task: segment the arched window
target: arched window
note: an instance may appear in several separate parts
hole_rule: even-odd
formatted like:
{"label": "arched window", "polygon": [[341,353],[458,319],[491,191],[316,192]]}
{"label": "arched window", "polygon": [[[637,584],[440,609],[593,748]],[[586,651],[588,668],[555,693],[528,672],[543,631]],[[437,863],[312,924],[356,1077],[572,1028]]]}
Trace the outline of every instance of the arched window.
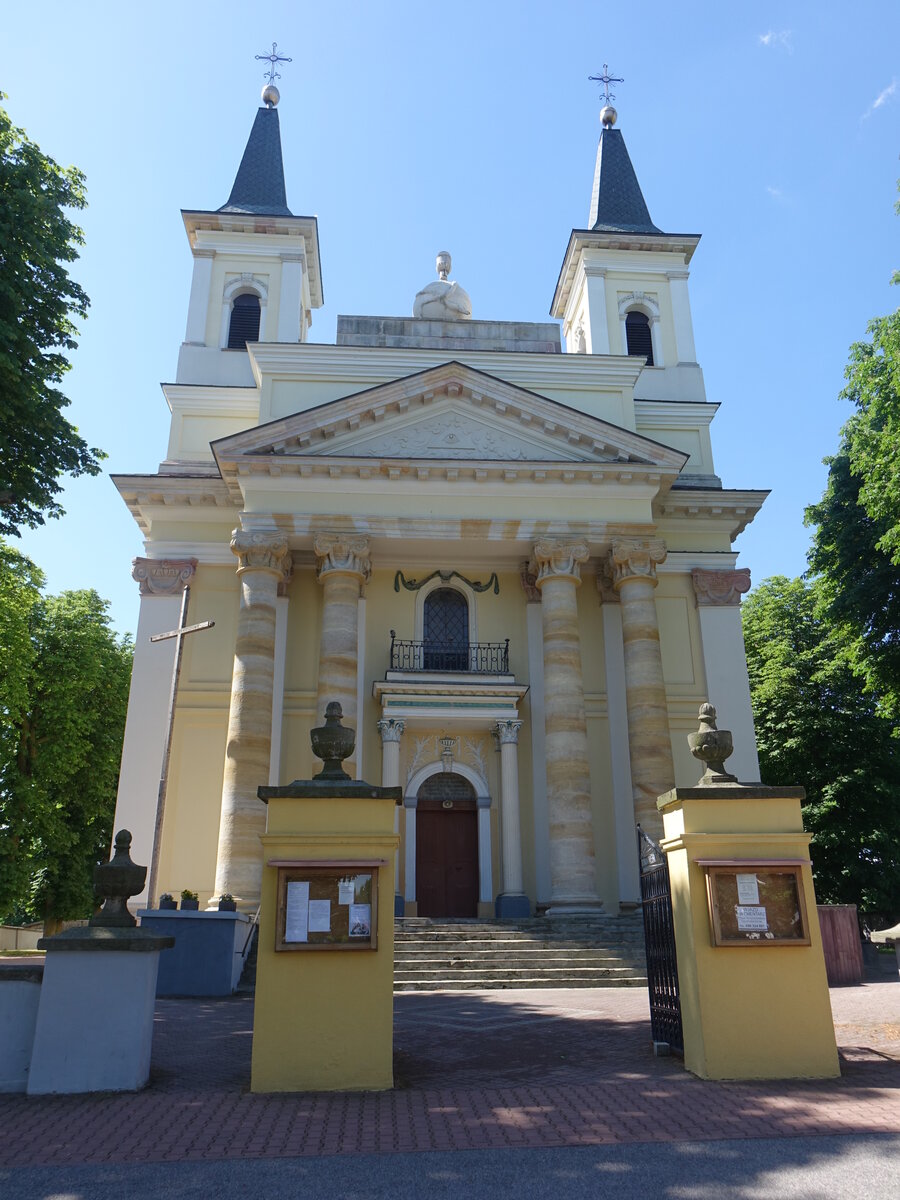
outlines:
{"label": "arched window", "polygon": [[646,357],[648,366],[654,365],[651,331],[649,318],[643,312],[632,310],[626,314],[625,325],[627,348],[627,354]]}
{"label": "arched window", "polygon": [[457,671],[469,670],[469,615],[466,597],[456,589],[443,587],[433,590],[424,601],[423,648],[424,670]]}
{"label": "arched window", "polygon": [[258,341],[260,325],[260,299],[255,293],[241,293],[234,298],[230,319],[227,348],[232,349],[245,349],[247,342]]}

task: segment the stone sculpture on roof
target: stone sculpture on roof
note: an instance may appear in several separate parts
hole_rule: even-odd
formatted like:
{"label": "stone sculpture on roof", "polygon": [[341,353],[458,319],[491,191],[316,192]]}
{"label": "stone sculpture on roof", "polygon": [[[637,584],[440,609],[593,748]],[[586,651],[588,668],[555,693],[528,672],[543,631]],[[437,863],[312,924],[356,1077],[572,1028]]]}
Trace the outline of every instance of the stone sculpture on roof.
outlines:
{"label": "stone sculpture on roof", "polygon": [[451,269],[451,257],[448,251],[440,251],[435,259],[439,278],[427,285],[416,294],[413,309],[413,316],[417,319],[452,321],[471,319],[472,310],[470,296],[459,284],[447,278]]}

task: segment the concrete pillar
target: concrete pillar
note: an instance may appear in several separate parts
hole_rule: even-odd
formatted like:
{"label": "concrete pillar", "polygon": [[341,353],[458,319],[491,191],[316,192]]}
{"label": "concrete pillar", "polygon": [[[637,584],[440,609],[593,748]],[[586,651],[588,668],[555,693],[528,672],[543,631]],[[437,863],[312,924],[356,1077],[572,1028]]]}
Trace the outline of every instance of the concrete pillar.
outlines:
{"label": "concrete pillar", "polygon": [[276,341],[283,343],[295,343],[301,340],[300,330],[301,326],[302,291],[304,256],[299,254],[286,254],[281,256],[281,280]]}
{"label": "concrete pillar", "polygon": [[254,909],[259,902],[262,868],[259,837],[265,830],[265,808],[257,798],[257,788],[269,779],[273,705],[277,587],[290,571],[291,561],[286,538],[279,533],[234,531],[230,549],[238,557],[241,592],[226,749],[214,899],[225,892],[233,895],[243,909]]}
{"label": "concrete pillar", "polygon": [[708,700],[717,710],[719,727],[733,731],[734,751],[726,769],[744,782],[754,782],[760,778],[740,611],[741,595],[751,589],[750,570],[709,571],[697,568],[691,572],[698,609]]}
{"label": "concrete pillar", "polygon": [[479,883],[478,914],[479,918],[490,917],[493,910],[491,827],[491,796],[481,795],[476,798],[478,850]]}
{"label": "concrete pillar", "polygon": [[654,593],[657,582],[656,566],[666,559],[666,547],[660,538],[618,540],[613,543],[610,559],[614,587],[620,599],[623,640],[628,737],[635,821],[654,838],[662,837],[662,821],[657,809],[657,797],[676,786]]}
{"label": "concrete pillar", "polygon": [[209,308],[214,250],[194,250],[193,271],[185,336],[185,342],[200,345],[205,345],[208,312]]}
{"label": "concrete pillar", "polygon": [[589,762],[576,597],[581,565],[588,557],[588,548],[585,542],[564,542],[547,539],[534,544],[535,585],[541,592],[543,638],[547,792],[550,828],[551,913],[594,910],[602,906],[596,891]]}
{"label": "concrete pillar", "polygon": [[688,288],[689,271],[685,268],[680,270],[670,270],[666,272],[668,280],[673,317],[677,357],[677,363],[696,364],[696,353]]}
{"label": "concrete pillar", "polygon": [[585,266],[588,322],[587,337],[587,351],[591,354],[610,354],[609,328],[605,285],[606,273],[605,269]]}
{"label": "concrete pillar", "polygon": [[496,915],[502,917],[530,916],[531,910],[530,903],[523,890],[521,834],[517,751],[518,735],[523,722],[519,720],[500,720],[495,727],[500,746],[501,770],[501,807],[500,812],[502,879],[502,891],[496,899]]}
{"label": "concrete pillar", "polygon": [[281,782],[280,778],[285,676],[287,648],[287,632],[289,609],[289,598],[287,594],[287,583],[282,581],[278,583],[276,605],[273,689],[272,716],[272,728],[268,785],[277,787]]}
{"label": "concrete pillar", "polygon": [[[357,711],[358,694],[357,681],[359,651],[358,634],[358,604],[362,585],[368,580],[371,570],[368,554],[369,544],[366,537],[321,533],[315,536],[314,548],[318,561],[318,578],[323,587],[324,595],[319,662],[316,717],[323,720],[326,706],[332,700],[342,704],[344,725],[356,729],[358,744]],[[356,773],[357,750],[344,763],[351,776]]]}
{"label": "concrete pillar", "polygon": [[[132,831],[136,844],[152,848],[161,771],[167,732],[167,711],[177,639],[151,643],[150,636],[178,628],[182,593],[193,577],[197,566],[197,559],[155,559],[139,557],[133,560],[132,576],[139,583],[141,596],[116,807],[114,829],[127,828]],[[144,889],[131,900],[132,907],[140,907],[148,901],[146,883]]]}
{"label": "concrete pillar", "polygon": [[[405,721],[401,719],[383,718],[378,721],[376,726],[382,738],[382,787],[397,787],[400,783],[400,741],[405,728]],[[400,857],[399,844],[395,854],[395,885],[394,908],[395,916],[404,916],[404,903],[400,888]],[[394,833],[400,835],[400,806],[396,806],[394,816]]]}
{"label": "concrete pillar", "polygon": [[530,725],[532,760],[532,815],[534,830],[534,854],[536,889],[536,899],[539,903],[548,902],[551,890],[549,855],[549,823],[547,803],[546,778],[542,616],[539,591],[535,585],[535,580],[526,563],[521,573],[523,590],[526,598],[526,623],[528,652]]}

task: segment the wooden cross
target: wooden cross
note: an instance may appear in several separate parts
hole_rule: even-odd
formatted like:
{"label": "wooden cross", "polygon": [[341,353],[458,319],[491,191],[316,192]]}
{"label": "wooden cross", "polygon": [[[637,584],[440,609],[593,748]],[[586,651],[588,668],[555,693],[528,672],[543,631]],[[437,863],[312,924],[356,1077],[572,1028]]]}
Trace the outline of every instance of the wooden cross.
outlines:
{"label": "wooden cross", "polygon": [[174,724],[175,710],[185,636],[191,633],[214,627],[215,622],[209,620],[188,626],[186,622],[190,593],[190,586],[184,586],[179,622],[177,629],[153,635],[149,639],[152,643],[176,638],[176,649],[169,698],[165,743],[159,785],[148,887],[148,907],[153,908],[158,873],[162,830],[167,790],[169,764]]}

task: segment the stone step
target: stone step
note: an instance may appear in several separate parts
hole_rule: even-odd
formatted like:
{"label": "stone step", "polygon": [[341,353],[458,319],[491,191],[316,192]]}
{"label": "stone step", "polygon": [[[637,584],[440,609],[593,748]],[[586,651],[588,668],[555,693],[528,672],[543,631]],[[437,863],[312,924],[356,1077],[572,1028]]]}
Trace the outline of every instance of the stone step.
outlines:
{"label": "stone step", "polygon": [[621,948],[586,948],[559,950],[551,949],[522,951],[506,950],[495,952],[481,952],[467,946],[461,947],[456,952],[448,952],[440,948],[432,946],[401,953],[395,949],[395,964],[420,962],[433,960],[448,963],[465,961],[507,963],[520,962],[527,963],[544,962],[556,964],[597,962],[604,961],[633,964],[644,962],[644,955],[637,953],[624,953]]}
{"label": "stone step", "polygon": [[554,989],[647,987],[647,976],[630,975],[616,978],[594,979],[571,978],[564,981],[558,980],[550,982],[544,977],[523,977],[512,980],[474,979],[463,981],[452,978],[438,979],[432,978],[395,980],[394,992],[435,991],[501,990]]}
{"label": "stone step", "polygon": [[514,986],[517,979],[540,978],[546,981],[547,986],[566,986],[574,980],[604,980],[630,978],[635,974],[630,970],[615,968],[588,968],[572,970],[545,968],[526,970],[492,970],[482,967],[448,971],[439,966],[406,972],[394,972],[395,983],[413,980],[452,979],[462,983],[480,979],[487,983],[507,980],[507,986]]}

